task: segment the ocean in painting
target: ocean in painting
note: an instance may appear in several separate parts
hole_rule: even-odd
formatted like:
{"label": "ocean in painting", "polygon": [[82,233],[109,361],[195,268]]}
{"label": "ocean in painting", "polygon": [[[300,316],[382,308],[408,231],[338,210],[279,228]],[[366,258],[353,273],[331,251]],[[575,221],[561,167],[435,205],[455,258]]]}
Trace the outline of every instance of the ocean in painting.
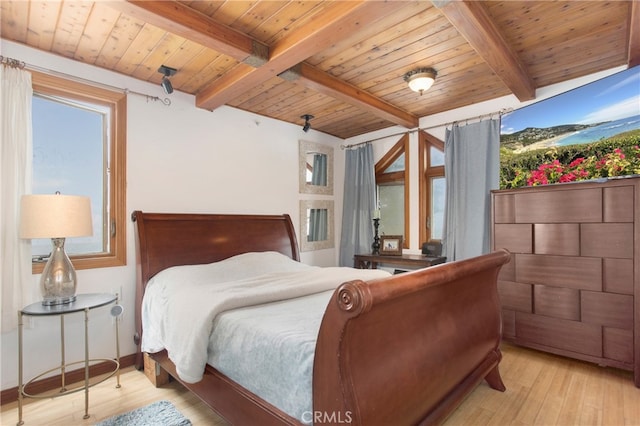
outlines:
{"label": "ocean in painting", "polygon": [[636,115],[605,123],[576,132],[561,136],[555,141],[554,146],[564,146],[578,144],[582,144],[594,142],[614,136],[618,134],[637,129],[640,129],[640,115]]}

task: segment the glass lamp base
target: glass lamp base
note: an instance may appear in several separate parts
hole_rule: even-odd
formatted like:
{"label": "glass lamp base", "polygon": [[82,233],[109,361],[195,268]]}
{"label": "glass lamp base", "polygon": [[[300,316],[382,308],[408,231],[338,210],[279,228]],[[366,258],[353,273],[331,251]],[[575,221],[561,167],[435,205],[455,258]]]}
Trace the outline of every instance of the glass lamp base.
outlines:
{"label": "glass lamp base", "polygon": [[42,305],[47,306],[52,306],[57,305],[68,304],[74,302],[76,299],[76,295],[72,295],[74,296],[69,296],[65,297],[50,299],[45,299],[42,301]]}
{"label": "glass lamp base", "polygon": [[77,282],[76,273],[71,262],[64,249],[65,238],[52,238],[53,247],[51,255],[43,270],[40,282],[41,291],[43,299],[42,304],[48,306],[67,304],[73,302],[76,298],[76,290]]}

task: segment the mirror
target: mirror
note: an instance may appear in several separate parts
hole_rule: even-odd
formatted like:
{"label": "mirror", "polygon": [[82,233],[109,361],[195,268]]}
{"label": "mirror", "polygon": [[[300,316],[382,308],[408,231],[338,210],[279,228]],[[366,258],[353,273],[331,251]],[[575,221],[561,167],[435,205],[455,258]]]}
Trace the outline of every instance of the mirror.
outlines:
{"label": "mirror", "polygon": [[333,147],[317,143],[300,140],[299,145],[299,192],[302,193],[333,195]]}
{"label": "mirror", "polygon": [[309,251],[334,248],[334,234],[333,230],[334,222],[333,200],[300,200],[300,247],[301,251]]}

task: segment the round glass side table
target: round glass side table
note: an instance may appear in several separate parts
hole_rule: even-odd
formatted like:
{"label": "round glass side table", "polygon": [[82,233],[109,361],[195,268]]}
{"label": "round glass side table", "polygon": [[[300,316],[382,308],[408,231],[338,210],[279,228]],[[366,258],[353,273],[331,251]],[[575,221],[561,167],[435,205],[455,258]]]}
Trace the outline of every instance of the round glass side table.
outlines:
{"label": "round glass side table", "polygon": [[[122,311],[118,301],[118,295],[102,293],[94,293],[92,294],[78,294],[75,301],[65,304],[47,306],[39,302],[28,305],[18,312],[18,349],[19,353],[18,378],[18,426],[23,424],[22,410],[24,397],[35,398],[51,398],[81,391],[85,391],[85,410],[84,419],[88,419],[89,388],[117,375],[116,389],[120,387],[120,368],[118,318]],[[23,316],[41,317],[46,316],[60,316],[61,359],[60,366],[45,371],[23,384]],[[112,316],[116,317],[115,325],[116,345],[116,355],[115,359],[107,358],[101,358],[89,359],[89,311],[114,303],[111,312]],[[65,359],[65,348],[64,319],[65,315],[84,312],[84,360],[75,362],[67,363]],[[29,393],[26,389],[29,385],[42,377],[58,370],[60,371],[61,385],[58,393],[52,395],[50,393],[38,395]],[[68,389],[65,382],[65,375],[67,368],[74,365],[84,365],[84,385],[73,389]],[[90,384],[89,379],[90,364],[99,362],[112,364],[112,368],[101,379]]]}

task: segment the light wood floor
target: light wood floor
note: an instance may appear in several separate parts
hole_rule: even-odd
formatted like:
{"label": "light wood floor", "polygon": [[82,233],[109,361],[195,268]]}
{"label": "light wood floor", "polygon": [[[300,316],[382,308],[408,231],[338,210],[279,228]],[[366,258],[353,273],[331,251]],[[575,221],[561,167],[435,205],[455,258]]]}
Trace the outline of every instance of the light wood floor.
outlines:
{"label": "light wood floor", "polygon": [[[483,382],[446,421],[445,426],[462,425],[603,425],[609,426],[640,425],[640,390],[634,386],[631,373],[597,366],[505,344],[503,348],[504,357],[500,369],[507,391],[503,393],[491,389]],[[115,377],[91,388],[89,412],[92,418],[83,421],[85,395],[81,392],[54,399],[27,399],[23,409],[24,426],[51,426],[90,425],[109,417],[163,399],[170,400],[196,426],[225,425],[224,421],[217,416],[195,397],[174,381],[159,389],[153,388],[142,372],[130,368],[123,370],[121,377],[122,388],[115,389]],[[4,426],[14,425],[17,421],[17,403],[2,405],[0,424]]]}

